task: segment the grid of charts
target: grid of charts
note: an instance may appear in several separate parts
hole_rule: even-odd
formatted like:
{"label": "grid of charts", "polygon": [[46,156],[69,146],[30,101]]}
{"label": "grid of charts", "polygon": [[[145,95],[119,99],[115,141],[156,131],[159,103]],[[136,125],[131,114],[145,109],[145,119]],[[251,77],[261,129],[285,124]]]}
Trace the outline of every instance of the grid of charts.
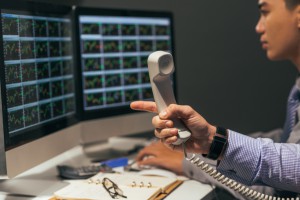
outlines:
{"label": "grid of charts", "polygon": [[80,16],[79,20],[80,24],[81,56],[83,96],[84,110],[90,110],[127,105],[132,101],[140,99],[153,99],[147,65],[147,59],[151,52],[158,50],[171,51],[171,33],[170,20],[165,18],[126,17],[85,16]]}
{"label": "grid of charts", "polygon": [[17,14],[7,11],[2,13],[2,27],[3,37],[4,59],[6,79],[6,89],[9,129],[9,133],[13,134],[18,131],[68,115],[75,113],[74,77],[73,76],[73,58],[71,50],[72,43],[70,29],[70,19],[57,17],[35,16],[23,14]]}

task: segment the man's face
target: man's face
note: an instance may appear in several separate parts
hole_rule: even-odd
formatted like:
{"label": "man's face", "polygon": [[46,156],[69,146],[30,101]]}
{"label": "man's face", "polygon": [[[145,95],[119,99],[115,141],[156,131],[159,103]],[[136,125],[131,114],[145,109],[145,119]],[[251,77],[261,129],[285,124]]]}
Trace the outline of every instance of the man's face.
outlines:
{"label": "man's face", "polygon": [[298,28],[297,21],[297,14],[296,9],[290,10],[287,9],[284,0],[259,0],[258,4],[261,14],[260,18],[256,26],[256,31],[260,36],[260,40],[262,44],[262,48],[267,51],[267,55],[269,59],[274,60],[288,59],[294,61],[300,58],[300,32]]}

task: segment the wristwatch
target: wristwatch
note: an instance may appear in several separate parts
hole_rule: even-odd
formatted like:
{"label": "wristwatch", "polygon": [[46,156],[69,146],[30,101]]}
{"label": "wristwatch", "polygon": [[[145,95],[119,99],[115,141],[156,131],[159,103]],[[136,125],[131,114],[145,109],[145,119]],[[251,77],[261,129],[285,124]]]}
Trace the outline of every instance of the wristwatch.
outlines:
{"label": "wristwatch", "polygon": [[213,139],[209,152],[205,157],[213,160],[217,160],[218,156],[219,157],[227,143],[227,139],[228,139],[227,135],[228,135],[227,131],[228,130],[222,127],[217,126],[216,128],[216,132],[213,138]]}

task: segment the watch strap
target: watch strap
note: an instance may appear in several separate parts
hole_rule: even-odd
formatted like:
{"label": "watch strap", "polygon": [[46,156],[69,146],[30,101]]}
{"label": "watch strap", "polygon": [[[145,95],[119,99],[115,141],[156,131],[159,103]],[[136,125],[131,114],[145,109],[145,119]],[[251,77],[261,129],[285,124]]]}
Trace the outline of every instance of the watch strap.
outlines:
{"label": "watch strap", "polygon": [[216,132],[213,138],[213,139],[209,152],[205,157],[213,160],[217,160],[217,159],[220,155],[222,152],[224,148],[227,143],[227,130],[225,128],[221,127],[216,127]]}

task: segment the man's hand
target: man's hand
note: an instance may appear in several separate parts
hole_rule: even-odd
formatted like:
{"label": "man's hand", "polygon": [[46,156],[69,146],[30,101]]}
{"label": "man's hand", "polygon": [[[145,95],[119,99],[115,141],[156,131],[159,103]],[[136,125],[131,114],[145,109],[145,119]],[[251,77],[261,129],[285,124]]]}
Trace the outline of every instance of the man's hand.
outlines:
{"label": "man's hand", "polygon": [[[216,127],[209,124],[202,116],[189,106],[185,106],[172,104],[165,109],[152,119],[152,123],[155,128],[155,135],[171,148],[181,149],[181,146],[175,146],[171,144],[176,141],[178,137],[178,131],[174,125],[172,119],[179,118],[192,133],[191,137],[186,143],[187,151],[192,152],[206,154],[209,152],[209,149],[216,131]],[[130,104],[132,109],[150,112],[157,112],[157,108],[155,102],[145,101],[135,101]]]}
{"label": "man's hand", "polygon": [[158,141],[153,143],[141,150],[138,154],[136,158],[138,165],[145,165],[154,166],[160,168],[166,169],[176,173],[176,174],[181,175],[183,174],[183,168],[182,164],[184,156],[182,152],[177,151],[173,151],[169,148],[165,146],[162,142]]}

